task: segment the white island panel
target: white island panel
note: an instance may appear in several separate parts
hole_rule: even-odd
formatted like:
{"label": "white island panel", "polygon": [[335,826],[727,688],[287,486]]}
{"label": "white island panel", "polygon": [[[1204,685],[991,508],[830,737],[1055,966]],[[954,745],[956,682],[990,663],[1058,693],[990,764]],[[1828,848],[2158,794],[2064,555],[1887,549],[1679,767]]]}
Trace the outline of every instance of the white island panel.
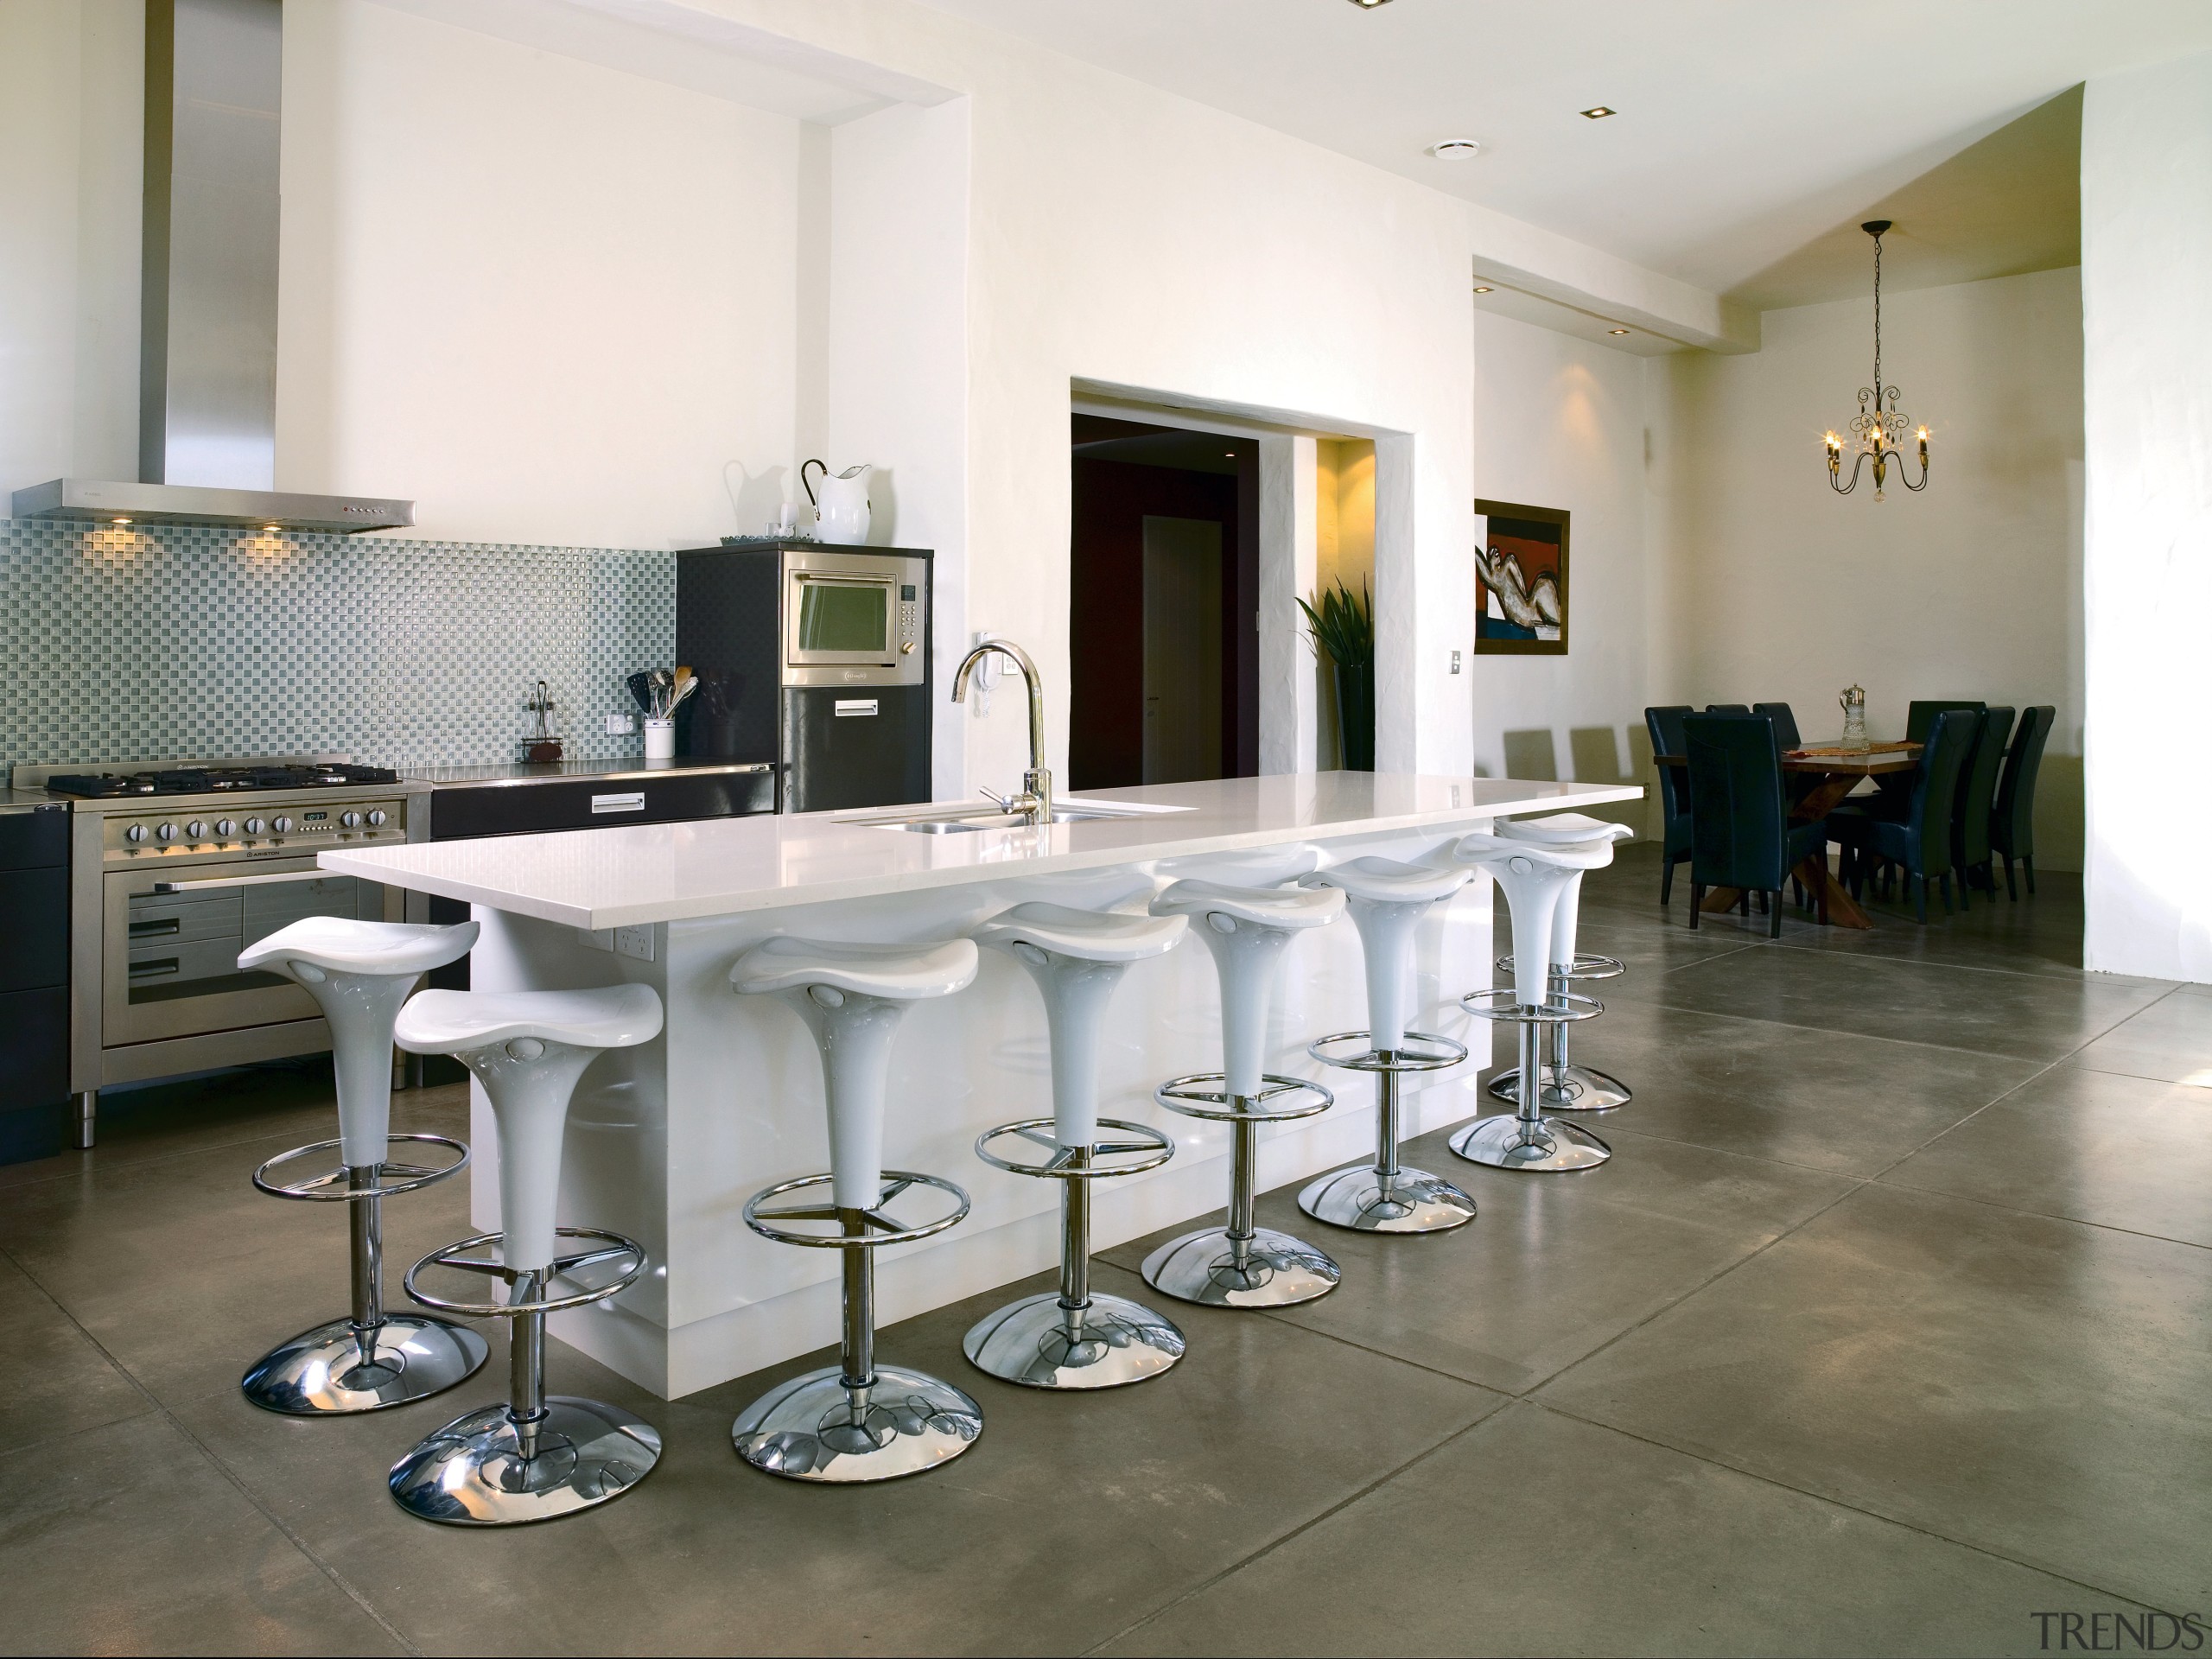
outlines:
{"label": "white island panel", "polygon": [[[662,994],[668,1020],[655,1043],[603,1055],[582,1080],[569,1119],[561,1220],[630,1233],[652,1254],[651,1274],[619,1299],[556,1318],[557,1334],[644,1385],[672,1398],[835,1343],[838,1319],[836,1253],[772,1244],[744,1228],[741,1207],[760,1187],[827,1167],[820,1061],[805,1027],[777,1000],[734,995],[728,972],[743,950],[773,933],[866,941],[940,940],[1023,900],[1141,907],[1160,880],[1158,859],[1310,839],[1332,860],[1367,853],[1414,860],[1497,816],[1632,798],[1631,789],[1343,774],[1179,785],[1114,793],[1123,799],[1201,806],[1203,825],[1147,819],[938,837],[810,818],[756,819],[325,855],[328,866],[449,896],[499,872],[496,898],[475,898],[485,933],[472,958],[473,983],[483,989],[551,988],[643,982]],[[1058,1185],[993,1170],[974,1156],[975,1137],[1000,1122],[1051,1112],[1046,1025],[1034,986],[1011,960],[985,950],[976,982],[959,995],[914,1006],[897,1039],[885,1140],[887,1166],[950,1177],[972,1194],[971,1214],[950,1232],[880,1255],[878,1306],[885,1324],[1052,1267],[1058,1258]],[[1196,942],[1132,968],[1116,997],[1102,1057],[1102,1111],[1166,1129],[1179,1152],[1158,1171],[1096,1185],[1095,1244],[1100,1249],[1220,1208],[1228,1187],[1228,1129],[1162,1111],[1151,1091],[1170,1076],[1219,1068],[1219,1001],[1211,958]],[[1270,1023],[1268,1069],[1323,1082],[1338,1103],[1319,1117],[1262,1131],[1263,1190],[1372,1154],[1373,1080],[1318,1065],[1305,1052],[1315,1037],[1366,1025],[1363,962],[1349,921],[1297,938],[1287,955]],[[1474,1058],[1458,1071],[1406,1079],[1404,1130],[1408,1136],[1478,1115],[1491,1027],[1463,1014],[1459,995],[1491,983],[1491,883],[1480,878],[1431,915],[1419,935],[1418,1027],[1467,1042]],[[628,875],[578,842],[658,847],[664,868]],[[586,927],[639,926],[652,941],[650,962],[595,946]],[[476,1161],[473,1201],[479,1226],[498,1226],[495,1160]],[[767,901],[701,914],[683,870],[718,893],[768,892]],[[718,830],[737,862],[718,873],[696,850]],[[680,915],[634,920],[652,882]],[[488,1151],[494,1129],[479,1092],[472,1138]],[[818,884],[787,854],[810,848],[830,872]],[[1361,801],[1398,812],[1359,817]],[[1308,1224],[1324,1249],[1332,1230]]]}

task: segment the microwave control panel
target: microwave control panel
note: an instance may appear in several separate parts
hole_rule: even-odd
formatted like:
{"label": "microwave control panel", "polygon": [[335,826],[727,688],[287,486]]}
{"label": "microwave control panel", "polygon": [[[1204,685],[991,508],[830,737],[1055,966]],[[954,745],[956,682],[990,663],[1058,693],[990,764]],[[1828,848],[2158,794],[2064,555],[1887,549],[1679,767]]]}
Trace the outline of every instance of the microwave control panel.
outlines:
{"label": "microwave control panel", "polygon": [[900,655],[910,657],[919,650],[921,642],[921,623],[918,585],[910,582],[899,584],[898,607],[897,649]]}

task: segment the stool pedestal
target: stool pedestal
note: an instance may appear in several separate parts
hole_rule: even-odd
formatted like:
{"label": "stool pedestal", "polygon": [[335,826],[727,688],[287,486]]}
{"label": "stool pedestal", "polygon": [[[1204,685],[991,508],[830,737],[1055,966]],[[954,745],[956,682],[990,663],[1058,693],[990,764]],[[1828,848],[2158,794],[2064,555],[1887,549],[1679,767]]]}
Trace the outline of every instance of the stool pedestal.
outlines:
{"label": "stool pedestal", "polygon": [[[774,994],[804,1020],[814,1035],[823,1065],[832,1170],[773,1185],[747,1201],[742,1217],[753,1231],[778,1243],[842,1252],[841,1363],[780,1383],[741,1411],[731,1429],[735,1450],[752,1466],[779,1477],[827,1484],[865,1483],[923,1472],[963,1453],[982,1432],[982,1408],[962,1390],[920,1370],[882,1363],[874,1354],[874,1252],[881,1247],[923,1239],[953,1226],[969,1212],[966,1192],[943,1178],[881,1167],[883,1122],[893,1041],[911,1001],[954,994],[974,981],[976,946],[966,938],[916,946],[839,944],[778,936],[748,950],[730,970],[732,988],[743,995]],[[896,1216],[892,1207],[916,1192],[935,1193],[941,1213],[918,1219]],[[813,1202],[779,1202],[800,1194],[817,1195]]]}
{"label": "stool pedestal", "polygon": [[[1183,1358],[1185,1336],[1170,1320],[1133,1300],[1094,1290],[1090,1282],[1090,1214],[1094,1183],[1158,1168],[1174,1154],[1173,1141],[1147,1126],[1097,1116],[1099,1049],[1109,1006],[1131,963],[1166,954],[1179,945],[1188,928],[1182,916],[1137,916],[1033,902],[1015,906],[978,929],[976,941],[1014,957],[1035,982],[1046,1007],[1051,1046],[1054,1114],[988,1130],[975,1144],[979,1158],[1004,1171],[1059,1182],[1061,1206],[1060,1282],[1057,1291],[1022,1299],[987,1316],[967,1332],[963,1348],[971,1364],[1002,1380],[1037,1389],[1084,1389],[1124,1386],[1160,1376]],[[1043,1152],[1043,1158],[1015,1156],[1025,1146]]]}
{"label": "stool pedestal", "polygon": [[[662,1450],[658,1432],[623,1408],[588,1399],[544,1393],[544,1319],[549,1313],[590,1305],[620,1293],[646,1269],[644,1247],[618,1233],[555,1226],[566,1117],[576,1083],[604,1050],[647,1042],[661,1030],[662,1005],[649,987],[626,985],[595,990],[488,994],[424,991],[402,1013],[396,1038],[409,1052],[453,1054],[480,1082],[498,1126],[502,1230],[469,1237],[423,1258],[406,1274],[406,1290],[418,1303],[448,1313],[512,1320],[508,1399],[467,1413],[432,1433],[391,1466],[387,1484],[399,1507],[423,1520],[461,1526],[500,1526],[555,1519],[599,1505],[626,1492],[656,1467]],[[431,1288],[429,1277],[436,1271],[505,1283],[502,1300],[480,1300]],[[560,1239],[582,1241],[586,1249],[562,1252]]]}
{"label": "stool pedestal", "polygon": [[1452,1230],[1474,1219],[1477,1205],[1471,1197],[1441,1176],[1402,1166],[1399,1157],[1401,1079],[1408,1075],[1447,1069],[1466,1059],[1465,1046],[1441,1036],[1409,1031],[1406,1022],[1414,1004],[1414,947],[1417,928],[1428,912],[1456,893],[1468,878],[1465,870],[1412,865],[1363,855],[1301,879],[1303,887],[1341,888],[1362,943],[1370,1025],[1367,1030],[1338,1033],[1313,1042],[1307,1052],[1323,1064],[1369,1072],[1376,1078],[1376,1154],[1371,1166],[1333,1172],[1310,1183],[1299,1195],[1300,1208],[1328,1224],[1360,1231],[1418,1234]]}
{"label": "stool pedestal", "polygon": [[1173,884],[1153,902],[1153,913],[1185,915],[1215,959],[1222,1000],[1224,1071],[1173,1078],[1155,1090],[1155,1100],[1168,1111],[1231,1125],[1230,1194],[1224,1224],[1188,1232],[1156,1249],[1141,1266],[1145,1281],[1166,1294],[1207,1306],[1253,1308],[1297,1305],[1325,1295],[1340,1283],[1341,1269],[1326,1254],[1297,1237],[1255,1224],[1258,1134],[1262,1123],[1294,1121],[1317,1115],[1335,1103],[1332,1092],[1318,1084],[1261,1071],[1272,984],[1284,951],[1297,931],[1332,923],[1343,912],[1343,894],[1334,890],[1233,887],[1191,879]]}
{"label": "stool pedestal", "polygon": [[[467,1166],[469,1148],[448,1136],[389,1134],[394,1023],[422,973],[458,959],[475,943],[475,923],[448,928],[309,916],[257,943],[239,957],[241,970],[276,972],[293,980],[315,997],[330,1027],[340,1137],[284,1152],[254,1172],[257,1189],[283,1199],[346,1204],[350,1234],[351,1312],[295,1335],[256,1361],[241,1377],[242,1392],[257,1408],[288,1415],[342,1414],[386,1408],[441,1393],[474,1374],[489,1352],[482,1336],[467,1326],[410,1311],[389,1312],[383,1299],[381,1202],[445,1179]],[[452,1155],[441,1163],[415,1162],[421,1147]]]}
{"label": "stool pedestal", "polygon": [[[1609,1073],[1571,1062],[1568,1040],[1571,1021],[1543,1027],[1538,1104],[1541,1111],[1605,1112],[1629,1104],[1634,1096],[1628,1085]],[[1626,970],[1618,959],[1581,955],[1565,966],[1554,962],[1550,969],[1547,1000],[1565,999],[1575,984],[1617,977]],[[1497,1073],[1488,1084],[1488,1093],[1495,1098],[1518,1105],[1522,1068],[1517,1065]],[[1496,966],[1510,971],[1513,958],[1499,957]]]}

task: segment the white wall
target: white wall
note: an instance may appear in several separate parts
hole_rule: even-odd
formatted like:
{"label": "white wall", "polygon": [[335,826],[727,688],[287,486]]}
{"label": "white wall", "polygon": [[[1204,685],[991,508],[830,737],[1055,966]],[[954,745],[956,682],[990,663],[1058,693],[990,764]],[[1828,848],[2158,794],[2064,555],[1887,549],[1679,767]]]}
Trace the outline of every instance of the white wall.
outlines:
{"label": "white wall", "polygon": [[410,495],[418,499],[418,536],[475,540],[643,546],[694,544],[737,527],[722,469],[790,465],[794,394],[798,121],[358,0],[287,8],[277,485],[285,488]]}
{"label": "white wall", "polygon": [[1885,296],[1885,378],[1901,386],[1903,410],[1931,428],[1931,480],[1923,494],[1891,486],[1878,504],[1869,474],[1852,496],[1838,499],[1827,484],[1821,434],[1843,428],[1871,374],[1871,302],[1862,300],[1766,313],[1757,354],[1654,359],[1651,702],[1790,702],[1808,741],[1840,731],[1839,690],[1862,683],[1875,735],[1900,735],[1910,699],[1957,696],[2058,710],[2037,793],[2037,865],[2080,868],[2082,373],[2079,273],[2064,270]]}
{"label": "white wall", "polygon": [[1569,514],[1567,656],[1469,655],[1465,696],[1473,709],[1473,760],[1487,776],[1530,775],[1529,757],[1548,747],[1529,734],[1548,732],[1556,776],[1609,783],[1630,774],[1630,733],[1639,728],[1646,697],[1645,359],[1540,327],[1473,309],[1475,493],[1480,499],[1565,509]]}
{"label": "white wall", "polygon": [[0,493],[68,474],[136,478],[143,7],[131,0],[9,0],[0,6],[0,63],[7,67],[5,95],[0,95]]}
{"label": "white wall", "polygon": [[2212,799],[2205,734],[2212,703],[2212,654],[2205,636],[2212,609],[2212,346],[2202,323],[2212,253],[2212,54],[2088,83],[2084,100],[2082,168],[2083,309],[2088,492],[2086,550],[2088,842],[2085,964],[2095,969],[2212,981],[2212,868],[2203,855]]}

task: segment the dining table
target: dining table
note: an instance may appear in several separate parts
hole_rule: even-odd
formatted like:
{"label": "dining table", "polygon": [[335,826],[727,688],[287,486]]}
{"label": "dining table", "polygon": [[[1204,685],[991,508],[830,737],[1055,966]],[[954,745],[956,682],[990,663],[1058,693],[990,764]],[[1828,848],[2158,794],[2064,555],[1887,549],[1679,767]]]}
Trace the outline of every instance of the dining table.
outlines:
{"label": "dining table", "polygon": [[[1847,748],[1841,745],[1813,746],[1784,751],[1780,761],[1784,775],[1800,781],[1792,792],[1790,820],[1800,824],[1822,819],[1864,780],[1910,772],[1917,767],[1923,746],[1914,741],[1872,742],[1864,748]],[[1874,922],[1830,870],[1824,849],[1819,855],[1803,860],[1790,873],[1816,899],[1816,911],[1830,925],[1867,930]],[[1707,892],[1700,908],[1705,913],[1726,912],[1745,901],[1743,890],[1715,887]],[[1687,755],[1655,755],[1657,764],[1687,767]]]}

